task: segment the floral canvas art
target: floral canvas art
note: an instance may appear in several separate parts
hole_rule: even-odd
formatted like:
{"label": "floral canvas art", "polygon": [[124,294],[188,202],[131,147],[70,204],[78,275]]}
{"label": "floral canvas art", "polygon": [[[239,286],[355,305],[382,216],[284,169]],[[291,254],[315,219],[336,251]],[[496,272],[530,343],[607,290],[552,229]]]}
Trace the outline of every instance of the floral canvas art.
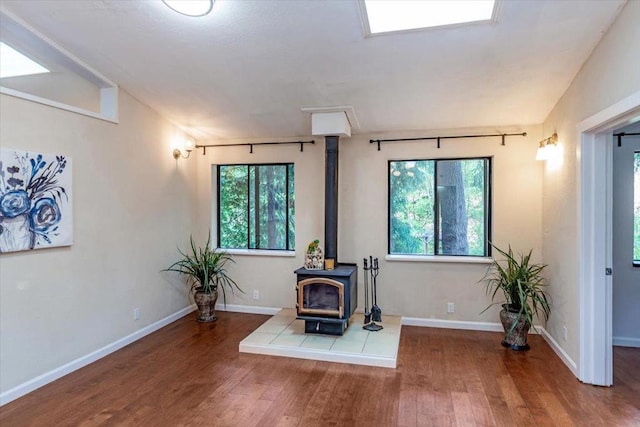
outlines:
{"label": "floral canvas art", "polygon": [[59,246],[68,246],[73,243],[71,190],[72,176],[71,159],[61,155],[51,155],[7,149],[0,149],[0,252],[3,253]]}

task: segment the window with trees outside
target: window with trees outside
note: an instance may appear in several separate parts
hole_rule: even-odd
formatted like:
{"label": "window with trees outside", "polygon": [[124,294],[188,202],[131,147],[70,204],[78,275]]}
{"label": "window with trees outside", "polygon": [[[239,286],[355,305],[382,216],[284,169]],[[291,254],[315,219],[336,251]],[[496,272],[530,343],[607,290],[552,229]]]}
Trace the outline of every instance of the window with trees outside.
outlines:
{"label": "window with trees outside", "polygon": [[486,257],[490,255],[490,208],[491,158],[469,158],[464,159],[417,160],[389,161],[389,222],[388,226],[389,254],[417,255],[472,256]]}
{"label": "window with trees outside", "polygon": [[634,235],[634,259],[633,264],[640,267],[640,152],[635,152],[634,155]]}
{"label": "window with trees outside", "polygon": [[218,198],[217,225],[218,247],[227,249],[295,250],[294,217],[294,163],[285,164],[217,165]]}

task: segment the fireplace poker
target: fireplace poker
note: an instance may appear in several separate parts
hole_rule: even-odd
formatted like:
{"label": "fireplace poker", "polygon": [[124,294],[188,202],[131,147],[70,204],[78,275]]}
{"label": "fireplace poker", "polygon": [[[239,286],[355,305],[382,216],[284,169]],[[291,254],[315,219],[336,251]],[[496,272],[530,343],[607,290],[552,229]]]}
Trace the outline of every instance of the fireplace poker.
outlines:
{"label": "fireplace poker", "polygon": [[364,273],[364,295],[365,303],[364,324],[366,325],[370,323],[371,319],[371,314],[368,308],[368,286],[369,288],[368,279],[369,270],[368,266],[367,259],[363,257]]}
{"label": "fireplace poker", "polygon": [[372,274],[372,289],[373,287],[372,294],[373,302],[371,310],[371,313],[373,321],[382,322],[381,314],[382,314],[381,308],[377,304],[377,278],[379,273],[378,258],[373,259]]}

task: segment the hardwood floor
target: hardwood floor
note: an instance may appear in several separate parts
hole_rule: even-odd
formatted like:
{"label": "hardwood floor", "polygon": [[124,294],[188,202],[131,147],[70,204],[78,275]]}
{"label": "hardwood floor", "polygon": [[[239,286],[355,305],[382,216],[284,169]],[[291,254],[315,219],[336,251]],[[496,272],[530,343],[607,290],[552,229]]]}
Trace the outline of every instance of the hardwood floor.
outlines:
{"label": "hardwood floor", "polygon": [[218,321],[212,324],[200,324],[190,315],[101,360],[0,408],[0,426],[85,426],[108,425],[141,426],[358,426],[477,425],[640,426],[640,349],[615,348],[615,387],[603,388],[580,384],[540,336],[530,336],[530,352],[517,353],[501,347],[498,333],[403,327],[401,337],[397,369],[379,368],[238,353],[238,342],[265,321],[268,316],[221,312]]}

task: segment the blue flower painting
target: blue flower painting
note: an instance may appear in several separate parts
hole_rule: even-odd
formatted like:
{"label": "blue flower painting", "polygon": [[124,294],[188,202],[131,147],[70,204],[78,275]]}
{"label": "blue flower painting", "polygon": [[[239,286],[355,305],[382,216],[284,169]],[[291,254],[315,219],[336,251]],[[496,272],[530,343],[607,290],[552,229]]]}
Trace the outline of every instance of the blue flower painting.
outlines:
{"label": "blue flower painting", "polygon": [[26,152],[8,149],[0,149],[0,253],[20,251],[57,246],[67,246],[73,243],[72,226],[71,193],[71,160],[65,156],[57,155],[33,154]]}

